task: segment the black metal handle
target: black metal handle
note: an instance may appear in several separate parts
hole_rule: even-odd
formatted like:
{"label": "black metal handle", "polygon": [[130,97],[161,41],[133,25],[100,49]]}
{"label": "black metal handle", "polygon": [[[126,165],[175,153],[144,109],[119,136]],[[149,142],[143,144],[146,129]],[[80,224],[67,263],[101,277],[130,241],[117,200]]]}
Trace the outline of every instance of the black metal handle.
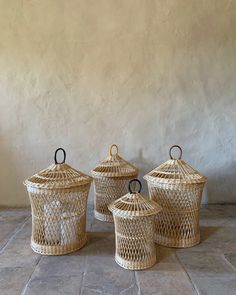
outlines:
{"label": "black metal handle", "polygon": [[129,181],[129,183],[128,188],[130,193],[133,194],[131,193],[135,193],[137,192],[133,192],[131,188],[131,184],[134,182],[137,182],[138,183],[140,187],[139,188],[138,193],[140,193],[142,189],[142,185],[140,181],[137,179],[133,179]]}
{"label": "black metal handle", "polygon": [[182,157],[182,148],[178,145],[174,145],[172,146],[171,147],[169,151],[170,160],[171,159],[176,159],[174,158],[173,157],[171,153],[173,148],[178,148],[180,151],[179,161]]}
{"label": "black metal handle", "polygon": [[[55,151],[54,158],[55,164],[61,164],[65,163],[66,157],[66,153],[64,149],[63,148],[59,148]],[[59,150],[60,152],[60,149],[63,153],[63,161],[59,163],[57,160],[57,154]]]}

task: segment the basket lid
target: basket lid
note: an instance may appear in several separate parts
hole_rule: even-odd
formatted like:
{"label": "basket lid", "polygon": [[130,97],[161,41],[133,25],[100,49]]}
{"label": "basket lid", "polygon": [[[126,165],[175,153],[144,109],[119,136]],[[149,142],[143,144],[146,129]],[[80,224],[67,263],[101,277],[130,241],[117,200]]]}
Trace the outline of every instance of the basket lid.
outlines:
{"label": "basket lid", "polygon": [[[110,146],[109,152],[109,156],[91,171],[91,174],[96,177],[97,176],[115,177],[130,176],[136,176],[138,173],[138,169],[130,163],[122,158],[118,153],[118,145],[114,144]],[[115,148],[117,152],[113,153],[113,152],[113,148]]]}
{"label": "basket lid", "polygon": [[[177,145],[173,145],[170,149],[169,151],[170,159],[153,170],[144,176],[144,178],[148,181],[152,181],[160,183],[179,183],[188,184],[201,183],[205,183],[207,179],[207,177],[202,175],[188,164],[185,161],[181,160],[182,155],[182,151],[181,147]],[[173,158],[172,154],[172,150],[173,148],[177,148],[180,150],[180,154],[179,159],[177,159]]]}
{"label": "basket lid", "polygon": [[[161,206],[160,206],[155,202],[145,197],[140,193],[142,188],[141,182],[137,179],[132,179],[129,183],[129,193],[116,200],[110,204],[108,206],[109,210],[116,216],[127,217],[141,217],[153,215],[157,214],[158,212],[162,210]],[[137,192],[133,192],[131,188],[131,184],[136,181],[140,186],[138,191]]]}
{"label": "basket lid", "polygon": [[[54,159],[56,163],[49,166],[49,167],[30,177],[24,181],[24,184],[29,187],[37,188],[50,189],[61,189],[74,187],[87,184],[91,182],[93,178],[73,168],[64,162],[66,158],[66,153],[64,149],[58,148],[55,152]],[[64,157],[63,161],[59,163],[57,160],[57,154],[60,149],[63,153]]]}

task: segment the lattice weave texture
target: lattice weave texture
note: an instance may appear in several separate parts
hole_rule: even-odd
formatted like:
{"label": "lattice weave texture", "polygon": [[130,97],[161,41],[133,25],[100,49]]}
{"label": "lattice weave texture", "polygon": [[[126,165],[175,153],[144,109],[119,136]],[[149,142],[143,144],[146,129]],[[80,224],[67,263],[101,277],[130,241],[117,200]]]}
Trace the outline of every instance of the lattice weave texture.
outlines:
{"label": "lattice weave texture", "polygon": [[154,234],[155,228],[154,217],[161,209],[156,203],[144,197],[139,193],[129,193],[109,205],[109,208],[113,213],[115,225],[116,247],[115,260],[120,266],[126,269],[135,270],[148,268],[155,264],[156,260],[156,249],[154,239]]}
{"label": "lattice weave texture", "polygon": [[72,168],[68,165],[63,163],[60,164],[56,163],[25,181],[29,195],[32,212],[32,226],[31,247],[36,252],[45,255],[61,255],[75,251],[83,247],[86,242],[86,214],[88,194],[92,179],[88,176]]}
{"label": "lattice weave texture", "polygon": [[[118,148],[115,144],[110,147],[110,155],[95,168],[91,172],[94,179],[94,188],[95,192],[94,205],[94,210],[95,218],[104,221],[113,222],[113,218],[112,213],[108,209],[108,205],[115,200],[119,198],[128,192],[127,188],[130,180],[137,176],[138,172],[138,169],[118,155]],[[111,153],[113,148],[116,148],[116,154]]]}
{"label": "lattice weave texture", "polygon": [[200,243],[199,215],[203,188],[207,178],[198,172],[182,160],[181,157],[177,160],[171,157],[172,158],[143,177],[147,180],[151,199],[157,202],[163,209],[156,217],[155,227],[156,225],[155,240],[158,244],[171,247],[190,247]]}

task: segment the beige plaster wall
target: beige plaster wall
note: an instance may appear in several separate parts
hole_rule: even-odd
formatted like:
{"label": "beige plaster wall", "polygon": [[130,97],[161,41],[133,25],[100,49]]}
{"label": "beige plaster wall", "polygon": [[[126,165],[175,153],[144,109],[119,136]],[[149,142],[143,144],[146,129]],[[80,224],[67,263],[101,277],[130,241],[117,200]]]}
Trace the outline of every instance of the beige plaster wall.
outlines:
{"label": "beige plaster wall", "polygon": [[52,163],[54,150],[60,146],[66,148],[68,162],[86,173],[107,155],[107,148],[110,143],[119,143],[122,156],[137,164],[144,174],[168,158],[168,147],[175,143],[180,144],[184,150],[183,158],[210,178],[204,196],[204,202],[236,202],[236,196],[236,43],[236,1],[220,0],[36,0],[0,0],[0,182],[0,204],[6,206],[19,206],[29,204],[27,195],[22,183],[23,179]]}

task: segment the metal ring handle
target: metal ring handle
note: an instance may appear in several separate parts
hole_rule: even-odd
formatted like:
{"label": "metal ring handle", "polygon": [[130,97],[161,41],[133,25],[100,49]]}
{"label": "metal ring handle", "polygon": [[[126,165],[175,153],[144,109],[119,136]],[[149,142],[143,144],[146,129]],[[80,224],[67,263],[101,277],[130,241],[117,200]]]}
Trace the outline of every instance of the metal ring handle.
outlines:
{"label": "metal ring handle", "polygon": [[[110,156],[118,155],[118,149],[119,151],[118,146],[119,145],[113,144],[109,147],[111,148],[109,150]],[[116,148],[116,153],[114,154],[112,153],[112,149],[115,148]]]}
{"label": "metal ring handle", "polygon": [[[55,164],[61,164],[65,163],[66,157],[66,153],[64,149],[63,148],[59,148],[55,151],[54,158]],[[59,150],[60,152],[60,149],[63,153],[63,161],[59,163],[57,160],[57,154]]]}
{"label": "metal ring handle", "polygon": [[134,182],[137,182],[139,184],[139,188],[138,193],[140,193],[142,189],[142,185],[140,181],[137,179],[133,179],[129,181],[128,187],[129,191],[131,194],[136,193],[138,192],[133,192],[131,188],[131,184]]}
{"label": "metal ring handle", "polygon": [[179,159],[180,161],[182,157],[182,148],[178,145],[174,145],[170,147],[169,152],[170,159],[176,159],[174,158],[173,157],[171,153],[173,148],[178,148],[180,150],[180,154]]}

